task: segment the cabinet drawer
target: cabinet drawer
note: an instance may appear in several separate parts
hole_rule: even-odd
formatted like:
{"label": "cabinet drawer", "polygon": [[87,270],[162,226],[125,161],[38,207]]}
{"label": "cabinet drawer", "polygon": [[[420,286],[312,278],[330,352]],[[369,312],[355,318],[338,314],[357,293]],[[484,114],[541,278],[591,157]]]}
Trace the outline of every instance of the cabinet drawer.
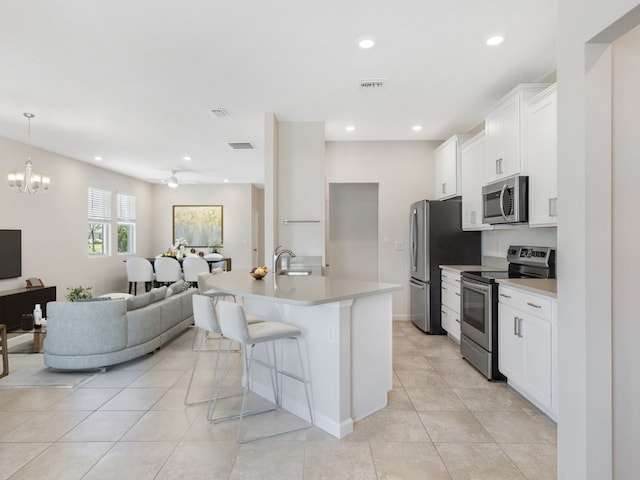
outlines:
{"label": "cabinet drawer", "polygon": [[455,273],[444,270],[441,270],[441,280],[442,284],[447,283],[460,286],[460,282],[461,274],[459,273]]}
{"label": "cabinet drawer", "polygon": [[441,289],[442,287],[442,296],[441,301],[442,305],[447,307],[459,314],[461,306],[460,286],[456,284],[443,283]]}
{"label": "cabinet drawer", "polygon": [[552,299],[550,298],[528,293],[521,290],[500,286],[499,291],[499,303],[504,304],[550,321],[552,317]]}
{"label": "cabinet drawer", "polygon": [[442,327],[446,330],[448,334],[459,341],[460,335],[460,315],[456,312],[452,310],[445,306],[442,306],[441,311],[441,321]]}

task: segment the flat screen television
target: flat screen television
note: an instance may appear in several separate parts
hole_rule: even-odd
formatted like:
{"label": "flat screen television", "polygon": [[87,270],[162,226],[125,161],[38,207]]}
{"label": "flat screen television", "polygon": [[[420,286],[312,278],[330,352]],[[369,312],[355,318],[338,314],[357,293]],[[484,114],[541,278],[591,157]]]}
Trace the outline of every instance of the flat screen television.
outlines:
{"label": "flat screen television", "polygon": [[22,275],[21,268],[21,230],[0,230],[0,279],[6,279],[19,277]]}

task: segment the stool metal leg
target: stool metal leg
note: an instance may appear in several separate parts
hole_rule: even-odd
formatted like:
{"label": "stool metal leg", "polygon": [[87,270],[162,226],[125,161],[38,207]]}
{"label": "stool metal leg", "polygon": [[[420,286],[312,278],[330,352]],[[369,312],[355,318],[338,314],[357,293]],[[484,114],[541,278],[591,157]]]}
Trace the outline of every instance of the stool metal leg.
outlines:
{"label": "stool metal leg", "polygon": [[[203,334],[200,346],[196,351],[193,368],[191,374],[185,397],[184,403],[187,405],[193,405],[208,402],[210,402],[211,398],[194,401],[189,401],[189,396],[197,367],[199,362],[200,354],[203,350],[206,339],[207,332],[203,330]],[[214,369],[214,373],[210,390],[212,391],[216,381],[217,372],[219,363],[220,351],[222,344],[222,336],[220,336],[218,340],[218,345]],[[198,327],[195,327],[194,341],[199,329]]]}

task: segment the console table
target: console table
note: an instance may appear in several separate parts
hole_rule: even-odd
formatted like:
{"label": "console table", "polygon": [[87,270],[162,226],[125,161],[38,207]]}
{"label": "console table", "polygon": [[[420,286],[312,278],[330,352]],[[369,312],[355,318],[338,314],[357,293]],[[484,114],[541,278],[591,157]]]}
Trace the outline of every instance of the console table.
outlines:
{"label": "console table", "polygon": [[29,288],[21,288],[4,291],[0,291],[0,324],[5,324],[8,331],[20,330],[22,326],[21,320],[23,314],[32,313],[36,304],[40,304],[43,312],[43,317],[46,317],[46,306],[47,302],[56,301],[56,286],[51,287]]}

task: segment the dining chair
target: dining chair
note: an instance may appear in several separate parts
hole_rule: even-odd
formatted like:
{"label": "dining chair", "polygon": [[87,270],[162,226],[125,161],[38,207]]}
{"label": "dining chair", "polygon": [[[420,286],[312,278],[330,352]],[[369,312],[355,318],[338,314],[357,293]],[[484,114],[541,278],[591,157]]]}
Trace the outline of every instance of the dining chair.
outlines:
{"label": "dining chair", "polygon": [[210,271],[208,262],[204,258],[197,256],[190,256],[185,258],[182,263],[183,277],[185,282],[189,282],[190,284],[194,285],[198,283],[198,275],[201,273],[207,273]]}
{"label": "dining chair", "polygon": [[137,282],[145,282],[145,291],[150,291],[155,280],[154,268],[148,259],[140,257],[130,257],[125,261],[127,275],[129,284],[129,294],[131,294],[133,289],[134,295],[137,294]]}
{"label": "dining chair", "polygon": [[159,257],[154,260],[155,280],[157,285],[168,284],[176,282],[182,279],[182,272],[180,264],[174,257]]}

